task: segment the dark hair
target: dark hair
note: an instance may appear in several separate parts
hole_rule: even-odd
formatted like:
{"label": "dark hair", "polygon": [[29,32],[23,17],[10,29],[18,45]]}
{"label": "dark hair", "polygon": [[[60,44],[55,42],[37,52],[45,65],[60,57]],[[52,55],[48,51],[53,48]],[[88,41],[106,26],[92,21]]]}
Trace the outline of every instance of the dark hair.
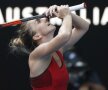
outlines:
{"label": "dark hair", "polygon": [[21,52],[23,52],[28,54],[37,46],[36,42],[34,45],[34,42],[32,38],[32,36],[36,33],[32,31],[30,25],[27,25],[27,22],[25,22],[21,24],[20,28],[17,32],[17,36],[15,38],[11,39],[10,44],[9,42],[9,46],[12,51],[16,51],[20,53]]}

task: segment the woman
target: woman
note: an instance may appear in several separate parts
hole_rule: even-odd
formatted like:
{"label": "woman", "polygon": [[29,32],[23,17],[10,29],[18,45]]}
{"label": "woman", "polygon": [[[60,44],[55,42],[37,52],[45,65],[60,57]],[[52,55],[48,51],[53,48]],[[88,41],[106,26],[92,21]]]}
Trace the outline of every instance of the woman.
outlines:
{"label": "woman", "polygon": [[[16,48],[16,47],[20,49],[18,50],[23,50],[24,52],[29,53],[29,60],[28,62],[30,70],[30,75],[31,83],[33,90],[66,90],[67,88],[69,78],[68,73],[64,64],[63,56],[63,52],[69,48],[71,48],[87,31],[89,27],[89,23],[82,19],[78,16],[71,13],[68,6],[66,5],[62,5],[60,6],[52,5],[44,14],[49,17],[56,16],[62,19],[63,21],[58,33],[54,38],[53,36],[56,29],[56,27],[55,26],[50,24],[47,18],[43,18],[36,20],[32,20],[22,24],[20,29],[18,33],[19,33],[18,38],[13,39],[11,42],[11,47]],[[74,26],[74,29],[72,29],[72,26]]]}

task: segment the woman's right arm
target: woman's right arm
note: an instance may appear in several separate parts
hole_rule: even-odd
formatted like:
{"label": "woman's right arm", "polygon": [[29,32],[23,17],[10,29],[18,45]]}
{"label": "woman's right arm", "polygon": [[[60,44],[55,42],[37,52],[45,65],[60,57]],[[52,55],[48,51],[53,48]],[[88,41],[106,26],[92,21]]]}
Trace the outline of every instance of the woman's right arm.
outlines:
{"label": "woman's right arm", "polygon": [[[37,47],[32,53],[32,58],[34,55],[34,58],[39,57],[45,56],[50,54],[55,51],[56,51],[62,47],[69,39],[71,35],[72,27],[72,16],[70,12],[68,7],[66,6],[61,6],[59,7],[58,7],[56,12],[52,12],[52,13],[58,17],[63,19],[63,22],[60,28],[57,36],[55,37],[50,41],[42,44]],[[49,8],[49,12],[51,12],[51,11]]]}

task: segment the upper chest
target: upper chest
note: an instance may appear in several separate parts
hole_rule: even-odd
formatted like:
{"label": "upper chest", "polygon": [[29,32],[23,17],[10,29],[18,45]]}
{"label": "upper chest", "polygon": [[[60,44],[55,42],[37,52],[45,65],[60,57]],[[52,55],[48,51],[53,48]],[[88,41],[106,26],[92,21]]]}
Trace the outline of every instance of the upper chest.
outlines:
{"label": "upper chest", "polygon": [[63,61],[63,59],[61,55],[60,55],[56,52],[55,51],[52,55],[52,57],[58,66],[58,67],[62,67]]}

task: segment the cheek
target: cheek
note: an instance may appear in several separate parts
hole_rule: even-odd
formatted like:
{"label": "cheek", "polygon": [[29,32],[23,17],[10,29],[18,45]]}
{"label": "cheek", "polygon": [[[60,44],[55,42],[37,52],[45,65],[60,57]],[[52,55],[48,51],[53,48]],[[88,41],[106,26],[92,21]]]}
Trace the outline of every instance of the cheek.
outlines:
{"label": "cheek", "polygon": [[41,33],[43,28],[44,28],[42,25],[38,24],[36,28],[37,30],[37,32]]}
{"label": "cheek", "polygon": [[48,32],[46,27],[45,26],[41,26],[41,24],[38,28],[38,32],[44,35],[48,34],[46,33]]}

